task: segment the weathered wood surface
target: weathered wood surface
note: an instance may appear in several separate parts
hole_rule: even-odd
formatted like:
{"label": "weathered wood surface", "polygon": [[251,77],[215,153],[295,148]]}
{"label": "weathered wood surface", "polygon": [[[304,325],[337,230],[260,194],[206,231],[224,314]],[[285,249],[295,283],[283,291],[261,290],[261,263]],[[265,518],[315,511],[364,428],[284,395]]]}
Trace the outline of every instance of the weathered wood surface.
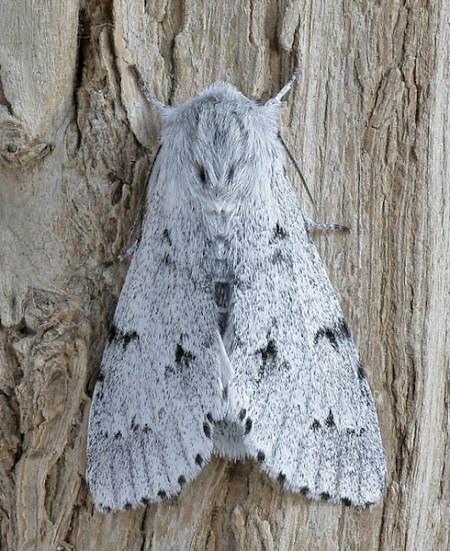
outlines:
{"label": "weathered wood surface", "polygon": [[[450,548],[449,342],[450,220],[449,27],[450,5],[444,1],[330,2],[326,1],[228,2],[57,1],[37,2],[17,1],[0,3],[0,436],[0,547],[6,551],[199,550],[444,550]],[[101,264],[126,248],[129,229],[156,145],[159,126],[158,112],[146,105],[127,67],[135,63],[160,100],[177,104],[218,78],[231,82],[252,98],[268,98],[290,75],[295,50],[300,58],[300,78],[287,100],[283,134],[302,166],[325,220],[350,222],[353,233],[316,239],[340,295],[374,390],[390,472],[383,504],[364,512],[311,501],[280,490],[252,462],[230,463],[215,459],[178,499],[148,509],[105,515],[94,512],[84,480],[86,435],[90,399],[108,326],[126,271],[126,264],[106,269]]]}

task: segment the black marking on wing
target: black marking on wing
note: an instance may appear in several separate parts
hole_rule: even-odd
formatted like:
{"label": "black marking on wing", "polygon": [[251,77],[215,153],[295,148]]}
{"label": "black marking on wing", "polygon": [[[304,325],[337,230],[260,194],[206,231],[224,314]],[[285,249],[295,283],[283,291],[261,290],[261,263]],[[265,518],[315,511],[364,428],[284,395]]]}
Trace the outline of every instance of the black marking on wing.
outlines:
{"label": "black marking on wing", "polygon": [[167,266],[175,264],[172,258],[169,253],[165,253],[162,258],[162,263]]}
{"label": "black marking on wing", "polygon": [[277,223],[273,231],[273,239],[283,239],[287,237],[287,234],[284,228],[277,222]]}
{"label": "black marking on wing", "polygon": [[175,360],[177,364],[183,362],[188,365],[191,361],[195,359],[195,356],[189,352],[185,351],[181,344],[179,343],[178,343],[176,348],[175,355]]}
{"label": "black marking on wing", "polygon": [[210,439],[211,437],[211,428],[209,424],[210,423],[204,422],[203,426],[203,430],[206,437]]}
{"label": "black marking on wing", "polygon": [[321,424],[318,419],[314,419],[313,423],[312,423],[310,428],[315,432],[319,430],[321,428]]}
{"label": "black marking on wing", "polygon": [[115,325],[112,325],[109,340],[110,344],[112,341],[121,342],[124,349],[128,346],[130,342],[134,340],[140,338],[136,331],[127,332],[123,332],[118,329]]}
{"label": "black marking on wing", "polygon": [[329,428],[335,427],[336,426],[335,424],[334,417],[331,410],[330,410],[327,418],[325,421],[325,425]]}
{"label": "black marking on wing", "polygon": [[341,498],[341,502],[344,506],[348,506],[347,507],[352,505],[352,503],[350,499],[345,497],[343,498]]}
{"label": "black marking on wing", "polygon": [[104,397],[104,388],[103,381],[104,377],[100,378],[100,376],[95,387],[96,395],[96,400],[100,402],[101,403],[103,403]]}
{"label": "black marking on wing", "polygon": [[133,332],[125,333],[123,336],[123,347],[126,348],[131,341],[137,339],[138,337],[138,333],[137,335],[136,331],[131,331]]}
{"label": "black marking on wing", "polygon": [[258,463],[262,464],[265,460],[266,457],[264,452],[261,450],[259,450],[257,454],[257,459]]}
{"label": "black marking on wing", "polygon": [[351,337],[350,331],[347,323],[345,319],[344,318],[340,318],[338,322],[337,329],[337,331],[343,339],[350,339]]}
{"label": "black marking on wing", "polygon": [[110,329],[110,332],[108,340],[111,342],[117,338],[118,332],[118,331],[115,325],[113,324]]}
{"label": "black marking on wing", "polygon": [[282,472],[280,470],[280,472],[277,478],[278,482],[283,486],[286,479],[286,475]]}
{"label": "black marking on wing", "polygon": [[265,348],[260,349],[258,352],[261,355],[262,363],[259,370],[259,377],[261,378],[265,376],[267,372],[268,368],[274,366],[277,355],[277,348],[274,339],[269,339]]}
{"label": "black marking on wing", "polygon": [[347,340],[351,338],[349,329],[347,324],[344,318],[340,318],[333,327],[324,327],[318,330],[314,338],[314,344],[317,345],[320,339],[324,338],[328,339],[334,349],[337,350],[339,349],[339,341],[343,341]]}
{"label": "black marking on wing", "polygon": [[204,461],[203,457],[199,454],[197,454],[197,456],[195,458],[195,463],[199,466],[201,467]]}
{"label": "black marking on wing", "polygon": [[354,436],[361,437],[366,431],[367,430],[363,427],[362,427],[357,431],[352,428],[347,428],[346,430],[346,434],[350,436]]}
{"label": "black marking on wing", "polygon": [[233,176],[234,178],[235,169],[235,165],[231,166],[228,173],[227,178],[228,181],[232,180]]}
{"label": "black marking on wing", "polygon": [[292,258],[289,253],[284,248],[280,247],[280,243],[286,238],[288,234],[281,224],[278,221],[272,231],[272,234],[268,244],[272,246],[269,260],[274,265],[285,263],[292,267]]}
{"label": "black marking on wing", "polygon": [[144,497],[142,499],[141,497],[141,502],[144,506],[148,506],[150,502],[148,498]]}
{"label": "black marking on wing", "polygon": [[277,356],[277,350],[275,344],[275,342],[271,339],[270,339],[267,344],[265,348],[259,351],[261,355],[263,362],[266,362],[271,359]]}
{"label": "black marking on wing", "polygon": [[184,476],[180,476],[178,479],[178,483],[182,488],[186,483],[186,478]]}
{"label": "black marking on wing", "polygon": [[166,492],[162,490],[160,490],[157,495],[162,499],[166,498],[167,496]]}
{"label": "black marking on wing", "polygon": [[303,486],[305,487],[300,488],[300,493],[305,496],[309,494],[310,492],[309,488],[307,486]]}
{"label": "black marking on wing", "polygon": [[124,509],[127,510],[131,509],[132,507],[131,503],[130,502],[126,502],[128,503],[125,503]]}
{"label": "black marking on wing", "polygon": [[338,347],[336,337],[334,332],[333,329],[329,328],[321,328],[316,334],[314,338],[314,344],[317,345],[320,338],[324,337],[324,338],[328,339],[335,350],[338,350]]}
{"label": "black marking on wing", "polygon": [[324,492],[320,494],[321,499],[326,500],[324,501],[328,501],[330,499],[331,495],[327,492]]}
{"label": "black marking on wing", "polygon": [[168,229],[164,229],[163,234],[162,232],[163,238],[163,240],[167,242],[170,245],[172,245],[172,243],[169,231]]}
{"label": "black marking on wing", "polygon": [[245,435],[249,433],[251,431],[253,423],[251,419],[249,418],[248,418],[245,424],[245,428],[244,433]]}
{"label": "black marking on wing", "polygon": [[139,424],[136,423],[136,416],[135,414],[132,418],[131,423],[131,429],[134,433],[135,432],[140,428]]}
{"label": "black marking on wing", "polygon": [[103,373],[100,370],[99,376],[98,374],[97,382],[101,382],[103,381],[105,377]]}
{"label": "black marking on wing", "polygon": [[247,413],[246,409],[244,408],[240,410],[239,416],[238,416],[240,421],[243,421]]}

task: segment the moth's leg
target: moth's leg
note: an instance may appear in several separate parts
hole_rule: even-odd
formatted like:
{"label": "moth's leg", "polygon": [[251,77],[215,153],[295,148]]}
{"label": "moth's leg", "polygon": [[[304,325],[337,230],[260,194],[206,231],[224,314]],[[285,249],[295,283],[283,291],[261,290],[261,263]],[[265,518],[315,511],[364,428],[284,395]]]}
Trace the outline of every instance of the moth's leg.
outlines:
{"label": "moth's leg", "polygon": [[[299,165],[284,141],[280,133],[279,135],[279,139],[285,150],[289,158],[293,164],[295,169],[298,174],[310,200],[313,206],[316,216],[318,216],[318,210],[314,200],[304,177],[301,170]],[[328,231],[350,231],[350,226],[341,224],[330,224],[319,222],[314,221],[305,216],[307,225],[309,230]]]}
{"label": "moth's leg", "polygon": [[306,223],[310,231],[325,231],[323,232],[332,231],[343,231],[347,232],[351,230],[351,228],[349,225],[339,224],[332,224],[317,222],[306,217]]}
{"label": "moth's leg", "polygon": [[104,267],[109,267],[117,264],[123,261],[129,257],[134,254],[138,246],[139,242],[139,237],[136,241],[121,254],[114,259],[111,260],[104,263]]}
{"label": "moth's leg", "polygon": [[161,110],[167,108],[168,106],[156,98],[156,97],[148,88],[142,77],[139,72],[136,66],[133,65],[129,67],[131,71],[134,75],[137,80],[141,90],[145,98],[151,103],[157,107]]}
{"label": "moth's leg", "polygon": [[[134,235],[138,220],[141,217],[144,206],[144,200],[146,195],[148,184],[150,180],[155,163],[161,149],[161,146],[159,146],[154,159],[151,165],[148,176],[142,190],[138,203],[137,207],[128,236],[128,242],[130,241],[132,236]],[[123,261],[133,254],[136,251],[140,241],[141,236],[140,233],[135,242],[124,251],[124,252],[114,259],[109,261],[105,262],[105,267],[109,267]]]}

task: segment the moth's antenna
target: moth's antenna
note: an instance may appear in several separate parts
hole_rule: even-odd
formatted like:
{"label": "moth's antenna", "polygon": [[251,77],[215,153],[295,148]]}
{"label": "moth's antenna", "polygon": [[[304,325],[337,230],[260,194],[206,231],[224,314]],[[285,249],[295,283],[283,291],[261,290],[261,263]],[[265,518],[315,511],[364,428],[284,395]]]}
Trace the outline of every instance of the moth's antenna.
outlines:
{"label": "moth's antenna", "polygon": [[293,72],[291,76],[287,82],[278,93],[276,96],[270,99],[266,103],[266,105],[276,104],[281,102],[283,98],[290,90],[292,86],[298,75],[298,56],[296,56],[294,62],[294,68]]}
{"label": "moth's antenna", "polygon": [[160,109],[166,108],[168,106],[156,98],[156,97],[148,88],[137,68],[133,65],[129,67],[131,71],[135,76],[137,80],[141,90],[146,99]]}

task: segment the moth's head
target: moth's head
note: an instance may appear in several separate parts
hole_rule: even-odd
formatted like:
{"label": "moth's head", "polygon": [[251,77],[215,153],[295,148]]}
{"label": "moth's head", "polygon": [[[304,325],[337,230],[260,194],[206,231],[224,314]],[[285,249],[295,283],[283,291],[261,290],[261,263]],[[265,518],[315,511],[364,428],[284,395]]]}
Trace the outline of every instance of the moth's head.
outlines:
{"label": "moth's head", "polygon": [[180,106],[170,107],[161,102],[148,88],[135,67],[131,67],[147,100],[159,108],[163,121],[160,137],[161,145],[151,177],[155,183],[165,189],[166,196],[174,198],[170,207],[182,204],[184,200],[199,199],[201,203],[213,205],[215,210],[218,203],[226,203],[229,198],[238,199],[254,195],[267,196],[273,183],[284,170],[284,153],[279,136],[279,123],[282,100],[295,79],[295,74],[274,98],[262,103],[249,99],[233,86],[220,81],[212,84]]}
{"label": "moth's head", "polygon": [[164,122],[161,136],[162,148],[176,156],[174,162],[195,173],[195,177],[206,190],[211,188],[214,192],[231,190],[238,177],[240,189],[246,189],[242,182],[247,183],[250,189],[253,185],[253,175],[261,171],[270,169],[269,163],[278,149],[279,117],[281,104],[260,104],[246,97],[232,85],[221,82],[216,82],[181,106],[173,107],[163,111]]}

